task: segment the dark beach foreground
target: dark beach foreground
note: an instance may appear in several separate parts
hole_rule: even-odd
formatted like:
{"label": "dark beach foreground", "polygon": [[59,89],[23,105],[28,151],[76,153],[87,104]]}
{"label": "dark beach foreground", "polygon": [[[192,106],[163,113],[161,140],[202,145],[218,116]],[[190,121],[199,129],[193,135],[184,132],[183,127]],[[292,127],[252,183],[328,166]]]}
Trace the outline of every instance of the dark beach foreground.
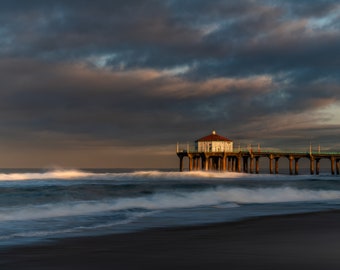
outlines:
{"label": "dark beach foreground", "polygon": [[0,269],[144,269],[306,269],[340,269],[340,210],[318,213],[258,218],[240,222],[219,224],[203,226],[162,229],[158,229],[126,234],[92,237],[65,239],[43,244],[21,247],[0,251]]}

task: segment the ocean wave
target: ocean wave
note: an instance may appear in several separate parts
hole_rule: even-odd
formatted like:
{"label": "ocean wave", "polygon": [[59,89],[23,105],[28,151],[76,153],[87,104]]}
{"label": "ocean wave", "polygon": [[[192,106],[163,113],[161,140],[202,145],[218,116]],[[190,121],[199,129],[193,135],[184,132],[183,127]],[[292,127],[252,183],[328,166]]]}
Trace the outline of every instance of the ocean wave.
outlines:
{"label": "ocean wave", "polygon": [[50,237],[56,235],[60,235],[69,234],[87,231],[91,231],[101,229],[108,229],[116,226],[128,224],[140,218],[145,217],[152,215],[156,213],[156,211],[145,213],[130,213],[125,219],[114,221],[115,222],[93,223],[92,225],[84,226],[77,226],[61,229],[50,228],[47,230],[41,230],[41,228],[37,228],[26,231],[22,231],[14,233],[10,233],[5,235],[0,235],[0,241],[4,241],[19,238],[41,238]]}
{"label": "ocean wave", "polygon": [[185,208],[206,207],[224,204],[224,207],[237,207],[241,204],[260,203],[300,202],[336,200],[340,199],[340,191],[298,189],[289,187],[271,188],[232,188],[218,187],[200,191],[188,192],[159,192],[154,194],[128,198],[128,197],[109,200],[87,201],[74,201],[53,203],[49,204],[6,207],[0,208],[0,221],[31,220],[86,215],[96,215],[104,212],[129,211],[147,211]]}
{"label": "ocean wave", "polygon": [[[299,180],[310,179],[311,175],[293,175],[295,176],[285,175],[259,174],[253,174],[230,172],[195,171],[187,172],[164,171],[152,170],[143,170],[127,172],[94,172],[82,170],[75,170],[60,169],[58,170],[52,170],[43,172],[5,173],[0,173],[0,181],[14,181],[37,180],[41,181],[48,180],[116,180],[120,181],[151,180],[186,180],[209,179],[217,179],[231,180],[235,179],[242,180]],[[318,180],[322,177],[327,177],[328,175],[324,176],[318,176]],[[333,179],[334,177],[329,178]]]}
{"label": "ocean wave", "polygon": [[242,177],[243,174],[235,173],[204,172],[200,171],[194,172],[167,172],[155,170],[146,170],[127,172],[106,172],[104,173],[92,172],[81,170],[66,170],[54,170],[42,172],[38,172],[10,173],[0,173],[0,181],[13,181],[36,180],[78,180],[125,180],[148,179],[186,179],[209,178],[237,178]]}
{"label": "ocean wave", "polygon": [[65,179],[82,179],[92,177],[98,175],[98,174],[83,171],[79,170],[51,170],[53,171],[40,172],[42,173],[38,172],[30,173],[32,172],[22,173],[1,173],[0,176],[0,181],[13,181],[34,180],[41,180],[56,179],[60,180]]}

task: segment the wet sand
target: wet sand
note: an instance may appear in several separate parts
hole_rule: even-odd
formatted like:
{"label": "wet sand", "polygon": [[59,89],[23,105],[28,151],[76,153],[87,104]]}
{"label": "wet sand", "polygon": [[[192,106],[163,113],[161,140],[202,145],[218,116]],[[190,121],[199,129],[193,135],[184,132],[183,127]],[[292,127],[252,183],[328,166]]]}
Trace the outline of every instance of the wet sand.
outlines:
{"label": "wet sand", "polygon": [[324,269],[340,269],[340,211],[330,211],[321,213],[258,218],[240,222],[217,224],[204,226],[157,229],[134,233],[94,237],[77,238],[58,240],[50,243],[21,247],[0,251],[0,269],[82,269],[198,269]]}

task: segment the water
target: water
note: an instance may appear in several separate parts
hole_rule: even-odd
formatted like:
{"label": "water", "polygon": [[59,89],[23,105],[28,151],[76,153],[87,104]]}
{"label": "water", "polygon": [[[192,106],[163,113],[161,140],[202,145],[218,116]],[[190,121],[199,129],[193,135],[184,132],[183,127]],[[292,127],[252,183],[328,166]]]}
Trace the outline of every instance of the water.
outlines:
{"label": "water", "polygon": [[65,237],[118,233],[141,230],[147,228],[203,224],[219,222],[234,221],[250,217],[340,209],[340,177],[324,174],[317,176],[303,175],[299,176],[279,175],[200,172],[184,172],[148,170],[142,171],[124,170],[54,170],[50,171],[28,170],[0,171],[0,246],[3,247]]}

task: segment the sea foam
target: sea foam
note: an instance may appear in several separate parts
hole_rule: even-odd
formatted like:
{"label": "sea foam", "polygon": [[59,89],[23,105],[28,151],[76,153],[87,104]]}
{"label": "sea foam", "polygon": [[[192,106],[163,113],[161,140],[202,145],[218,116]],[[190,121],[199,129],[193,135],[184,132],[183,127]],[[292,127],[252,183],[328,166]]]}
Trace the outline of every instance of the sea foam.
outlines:
{"label": "sea foam", "polygon": [[[52,170],[41,172],[10,173],[0,173],[0,181],[14,181],[37,180],[43,181],[44,180],[133,180],[155,180],[159,181],[164,180],[186,180],[209,179],[224,180],[228,179],[247,180],[297,180],[309,179],[310,175],[296,175],[292,176],[288,175],[258,174],[253,174],[230,172],[197,171],[185,172],[149,170],[144,170],[128,172],[109,172],[101,173],[82,170],[75,170],[60,169],[58,170]],[[323,176],[317,176],[320,177],[327,177],[328,175]]]}

